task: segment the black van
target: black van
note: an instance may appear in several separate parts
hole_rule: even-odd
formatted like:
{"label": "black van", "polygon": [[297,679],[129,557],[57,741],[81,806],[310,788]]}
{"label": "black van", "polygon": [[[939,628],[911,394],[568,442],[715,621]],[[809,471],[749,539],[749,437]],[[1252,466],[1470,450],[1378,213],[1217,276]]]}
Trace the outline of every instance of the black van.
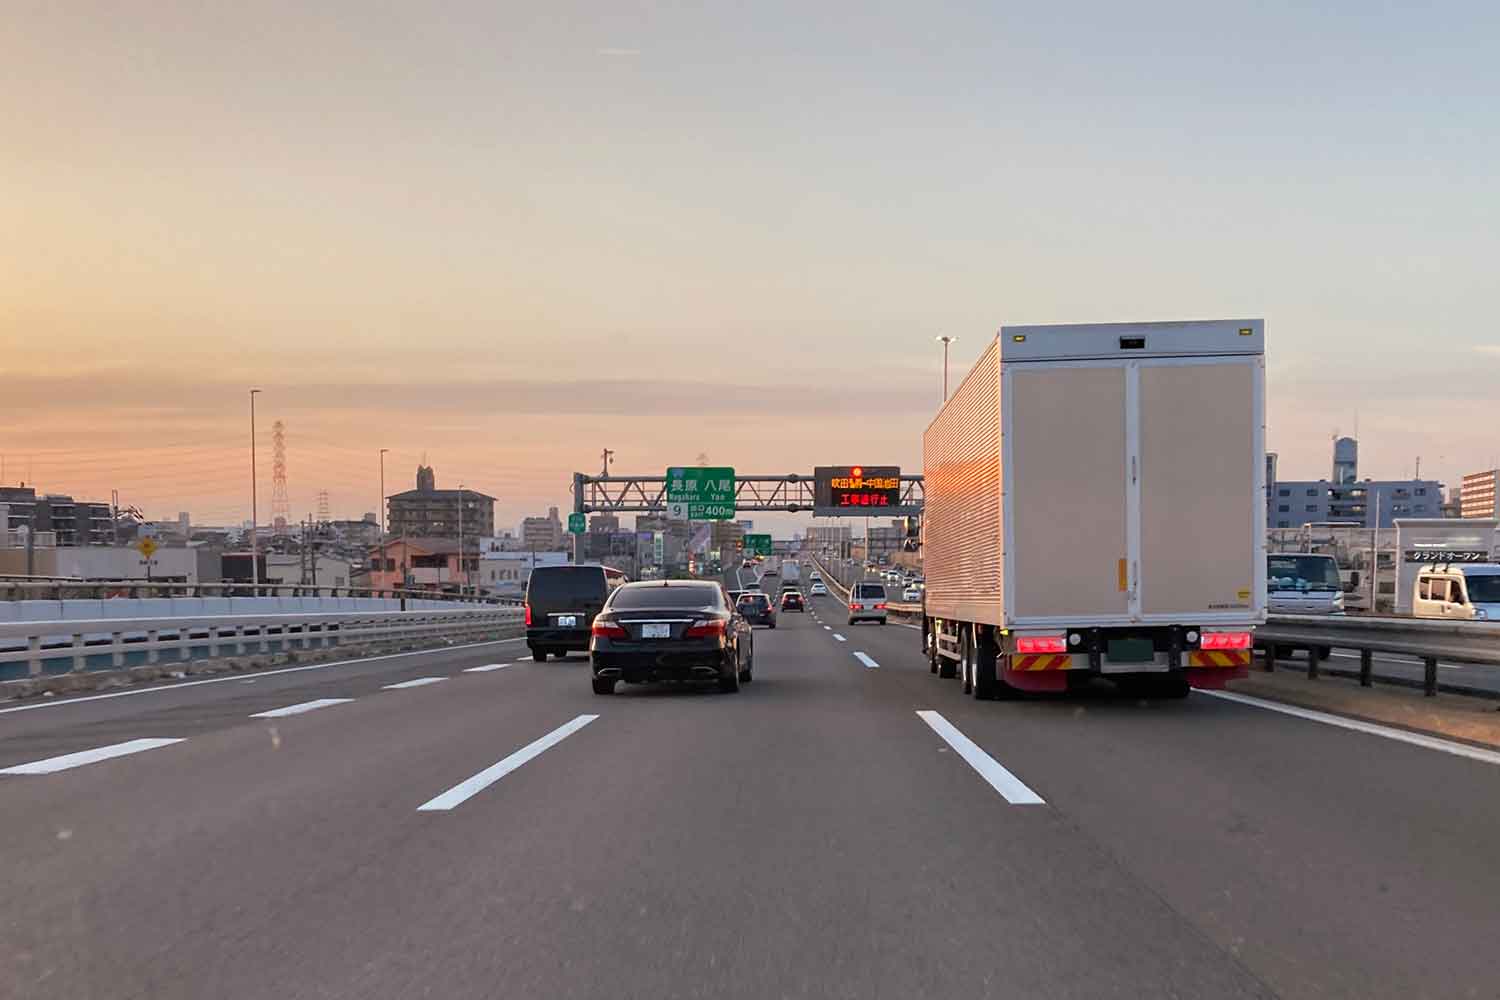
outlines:
{"label": "black van", "polygon": [[531,573],[525,597],[527,642],[535,661],[545,662],[549,653],[560,657],[569,651],[585,651],[589,649],[592,623],[615,583],[609,580],[604,567],[596,565],[537,566]]}

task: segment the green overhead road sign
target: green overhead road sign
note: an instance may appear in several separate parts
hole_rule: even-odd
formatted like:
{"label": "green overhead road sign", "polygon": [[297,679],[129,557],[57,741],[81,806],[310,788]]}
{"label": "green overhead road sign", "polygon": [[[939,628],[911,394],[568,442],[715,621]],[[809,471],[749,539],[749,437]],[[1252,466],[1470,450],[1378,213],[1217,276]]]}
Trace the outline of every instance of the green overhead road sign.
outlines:
{"label": "green overhead road sign", "polygon": [[744,539],[745,550],[748,554],[764,556],[770,556],[772,552],[772,536],[768,534],[745,534]]}
{"label": "green overhead road sign", "polygon": [[583,534],[586,530],[585,514],[575,512],[568,515],[568,531],[575,534]]}
{"label": "green overhead road sign", "polygon": [[670,467],[666,474],[666,501],[669,517],[681,520],[732,520],[734,516],[736,487],[734,469],[730,467]]}

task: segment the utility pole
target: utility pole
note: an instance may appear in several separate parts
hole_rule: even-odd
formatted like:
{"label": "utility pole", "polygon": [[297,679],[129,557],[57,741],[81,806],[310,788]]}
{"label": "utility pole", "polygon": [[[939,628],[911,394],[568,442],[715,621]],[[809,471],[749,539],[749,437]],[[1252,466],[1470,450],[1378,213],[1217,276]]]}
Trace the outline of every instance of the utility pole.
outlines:
{"label": "utility pole", "polygon": [[258,518],[258,504],[256,462],[255,413],[255,397],[261,390],[255,387],[249,390],[250,402],[251,452],[252,488],[252,518],[251,531],[252,583],[256,589],[251,592],[257,597],[260,580],[258,564],[258,540],[257,536]]}
{"label": "utility pole", "polygon": [[382,548],[382,557],[384,543],[386,539],[386,520],[384,484],[384,458],[389,449],[382,447],[379,451],[380,483],[380,495],[377,513],[379,528],[378,538]]}
{"label": "utility pole", "polygon": [[459,593],[461,597],[464,592],[464,584],[467,579],[467,571],[464,553],[463,536],[463,518],[464,486],[461,482],[459,486],[458,509],[458,546],[459,566],[464,575],[459,584]]}
{"label": "utility pole", "polygon": [[118,519],[119,515],[118,504],[118,490],[114,488],[111,492],[112,496],[111,509],[112,507],[112,546],[117,547],[119,542],[118,531]]}
{"label": "utility pole", "polygon": [[953,336],[943,335],[936,338],[936,341],[943,344],[943,397],[944,403],[948,399],[949,391],[949,354],[950,346],[957,338]]}

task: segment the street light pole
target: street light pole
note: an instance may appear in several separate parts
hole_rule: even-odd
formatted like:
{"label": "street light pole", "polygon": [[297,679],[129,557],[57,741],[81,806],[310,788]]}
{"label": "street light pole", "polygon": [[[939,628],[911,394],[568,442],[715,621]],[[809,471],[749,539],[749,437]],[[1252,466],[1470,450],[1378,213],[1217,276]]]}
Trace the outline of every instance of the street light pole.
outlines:
{"label": "street light pole", "polygon": [[463,515],[464,485],[460,482],[458,504],[458,550],[460,569],[464,574],[464,578],[460,583],[460,596],[463,596],[465,585],[467,581],[467,571],[464,553],[463,538]]}
{"label": "street light pole", "polygon": [[253,387],[249,390],[250,412],[252,485],[252,519],[251,530],[252,568],[252,581],[255,589],[251,592],[257,596],[260,581],[258,567],[258,497],[256,465],[255,402],[255,397],[261,390]]}
{"label": "street light pole", "polygon": [[384,484],[384,457],[389,450],[382,447],[379,451],[380,490],[379,504],[377,510],[379,529],[378,537],[382,548],[382,559],[384,554],[383,547],[386,538],[386,518]]}
{"label": "street light pole", "polygon": [[943,344],[943,399],[946,403],[949,393],[949,377],[948,373],[949,365],[949,352],[951,343],[956,341],[956,337],[947,335],[937,336],[936,341]]}

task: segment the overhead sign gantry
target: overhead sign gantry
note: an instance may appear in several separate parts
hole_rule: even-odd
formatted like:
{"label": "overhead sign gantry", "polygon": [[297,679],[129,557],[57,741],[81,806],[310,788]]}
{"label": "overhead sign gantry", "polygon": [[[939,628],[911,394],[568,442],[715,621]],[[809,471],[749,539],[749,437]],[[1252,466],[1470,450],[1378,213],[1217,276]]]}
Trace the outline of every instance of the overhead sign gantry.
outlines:
{"label": "overhead sign gantry", "polygon": [[[923,505],[923,476],[901,474],[897,466],[850,466],[819,467],[813,475],[799,473],[745,476],[730,468],[675,467],[667,472],[683,471],[682,477],[574,474],[573,492],[574,512],[632,512],[686,517],[693,520],[728,519],[735,512],[803,512],[821,516],[920,516]],[[693,499],[687,495],[688,472],[698,473]],[[714,500],[710,501],[702,483],[715,480]],[[732,494],[727,497],[719,486],[725,478],[732,480]],[[676,477],[684,484],[680,493],[668,485]],[[672,504],[684,504],[688,507],[678,515]],[[694,503],[705,505],[700,514],[693,514]],[[834,480],[846,480],[835,495]],[[709,476],[710,472],[729,474]]]}

